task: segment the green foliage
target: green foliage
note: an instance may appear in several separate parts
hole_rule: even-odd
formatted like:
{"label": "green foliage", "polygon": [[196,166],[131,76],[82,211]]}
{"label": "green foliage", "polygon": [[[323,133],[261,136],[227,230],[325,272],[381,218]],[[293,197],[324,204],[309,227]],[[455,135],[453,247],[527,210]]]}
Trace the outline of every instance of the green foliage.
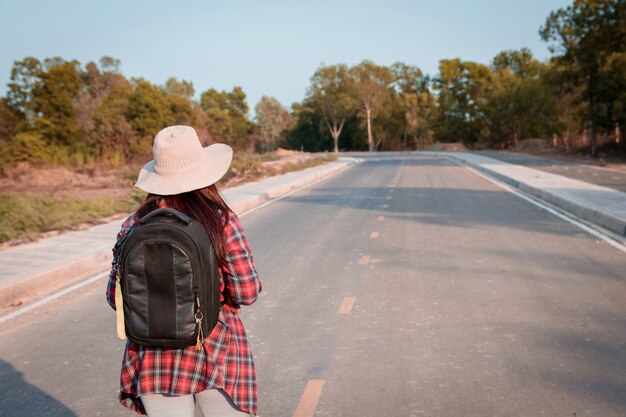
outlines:
{"label": "green foliage", "polygon": [[376,150],[384,138],[374,138],[372,130],[372,121],[378,111],[385,108],[386,103],[392,93],[391,85],[394,79],[392,71],[387,67],[377,65],[371,61],[366,60],[355,66],[350,69],[350,76],[353,96],[358,103],[359,113],[363,119],[367,135],[369,151]]}
{"label": "green foliage", "polygon": [[43,71],[42,65],[40,61],[33,57],[28,57],[21,61],[15,61],[11,73],[10,82],[8,83],[7,104],[22,114],[31,122],[34,118],[34,95],[33,90],[39,88]]}
{"label": "green foliage", "polygon": [[626,52],[626,3],[622,0],[575,0],[571,5],[552,12],[541,29],[540,34],[543,40],[549,43],[550,50],[555,54],[554,61],[563,68],[560,79],[561,84],[570,84],[569,90],[582,93],[574,100],[584,103],[586,108],[584,118],[591,132],[591,154],[596,155],[595,140],[596,128],[610,130],[615,124],[622,125],[625,120],[623,112],[626,69],[623,65]]}
{"label": "green foliage", "polygon": [[343,64],[321,67],[317,70],[311,79],[311,86],[308,93],[308,101],[309,105],[314,106],[316,111],[322,114],[325,126],[333,139],[333,148],[336,153],[339,149],[339,139],[347,118],[354,112],[355,104],[353,95],[350,94],[352,89],[350,74],[347,66]]}
{"label": "green foliage", "polygon": [[170,77],[166,82],[165,86],[165,90],[168,94],[172,95],[176,95],[184,97],[191,99],[195,93],[195,91],[192,83],[184,80],[178,81],[175,77]]}
{"label": "green foliage", "polygon": [[[294,104],[292,111],[292,115],[296,121],[295,126],[291,129],[285,132],[285,137],[284,146],[290,149],[301,150],[309,152],[316,152],[333,150],[333,139],[325,126],[322,113],[316,105],[309,99],[305,99],[302,104]],[[345,140],[345,134],[340,137],[341,141]],[[342,148],[340,141],[339,148]]]}
{"label": "green foliage", "polygon": [[558,94],[554,87],[546,76],[549,67],[533,59],[532,54],[526,48],[519,51],[505,51],[496,56],[493,61],[494,81],[485,114],[490,122],[490,136],[486,141],[493,146],[503,143],[513,144],[523,138],[549,138],[556,132],[562,130],[562,124],[559,119],[559,111]]}
{"label": "green foliage", "polygon": [[4,98],[0,98],[0,146],[11,140],[12,136],[17,132],[18,127],[24,120],[22,114],[13,107],[8,104],[8,99]]}
{"label": "green foliage", "polygon": [[546,62],[536,61],[528,49],[509,50],[498,53],[489,65],[457,59],[442,59],[436,76],[425,76],[419,68],[400,62],[386,67],[367,60],[351,67],[344,64],[321,66],[314,72],[305,99],[288,111],[275,99],[264,96],[256,106],[256,120],[250,120],[246,94],[239,86],[225,92],[210,88],[194,99],[195,90],[191,82],[170,77],[161,87],[140,78],[128,80],[120,72],[120,61],[109,57],[82,66],[77,62],[54,58],[39,60],[31,56],[14,62],[5,97],[0,98],[0,145],[4,150],[0,165],[24,161],[69,164],[101,163],[110,166],[119,166],[137,157],[149,157],[154,135],[165,126],[176,124],[193,125],[204,144],[224,141],[240,151],[268,151],[280,146],[311,151],[424,149],[432,141],[461,141],[470,146],[506,147],[528,137],[550,138],[585,132],[591,139],[591,150],[594,154],[596,133],[611,135],[626,131],[626,2],[622,0],[574,0],[570,5],[552,12],[540,30],[540,37],[548,43],[554,57]]}
{"label": "green foliage", "polygon": [[395,92],[396,112],[403,112],[404,116],[398,115],[398,122],[403,130],[401,149],[424,149],[432,140],[432,127],[436,106],[436,99],[430,90],[430,79],[422,73],[419,68],[398,62],[392,65],[391,69],[394,75]]}
{"label": "green foliage", "polygon": [[40,162],[51,161],[52,157],[52,150],[40,134],[33,132],[21,132],[12,137],[3,148],[2,161],[5,165],[7,163],[11,164],[26,161],[31,162]]}
{"label": "green foliage", "polygon": [[477,63],[453,59],[440,61],[439,75],[435,81],[435,86],[439,94],[439,109],[436,122],[435,139],[442,142],[454,142],[461,141],[471,144],[478,142],[487,135],[488,121],[485,116],[485,109],[493,82],[493,74],[487,66]]}
{"label": "green foliage", "polygon": [[74,103],[78,96],[81,88],[81,76],[76,61],[68,62],[58,58],[45,60],[46,71],[41,73],[40,81],[32,91],[33,99],[33,109],[36,114],[34,121],[34,128],[50,144],[63,147],[69,147],[80,146],[81,138],[81,132],[76,117]]}
{"label": "green foliage", "polygon": [[93,127],[89,133],[89,140],[94,144],[99,160],[103,161],[111,166],[119,166],[131,156],[131,146],[136,140],[136,134],[129,120],[130,108],[130,99],[132,95],[132,88],[130,84],[124,80],[120,80],[113,88],[109,94],[104,97],[92,118],[93,123]]}
{"label": "green foliage", "polygon": [[252,125],[248,119],[247,113],[249,109],[246,100],[246,95],[240,87],[235,86],[231,92],[222,91],[222,92],[212,89],[205,91],[201,96],[200,106],[205,113],[208,119],[207,124],[209,134],[214,141],[227,143],[237,149],[245,150],[250,148],[250,134],[252,130]]}
{"label": "green foliage", "polygon": [[137,142],[131,143],[130,154],[147,154],[151,147],[151,143],[155,134],[169,124],[169,115],[167,99],[163,90],[143,79],[133,79],[133,92],[129,99],[129,115],[130,123],[137,137]]}

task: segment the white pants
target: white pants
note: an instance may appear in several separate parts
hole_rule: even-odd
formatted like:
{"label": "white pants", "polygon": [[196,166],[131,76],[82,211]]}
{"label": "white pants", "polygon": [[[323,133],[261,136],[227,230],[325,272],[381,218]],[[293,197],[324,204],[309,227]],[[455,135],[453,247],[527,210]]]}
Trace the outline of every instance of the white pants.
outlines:
{"label": "white pants", "polygon": [[248,416],[248,414],[240,411],[237,409],[227,395],[220,390],[214,389],[210,389],[192,395],[176,396],[165,396],[161,394],[143,395],[141,399],[149,417],[194,417],[195,413],[195,404],[197,401],[203,417],[237,417]]}

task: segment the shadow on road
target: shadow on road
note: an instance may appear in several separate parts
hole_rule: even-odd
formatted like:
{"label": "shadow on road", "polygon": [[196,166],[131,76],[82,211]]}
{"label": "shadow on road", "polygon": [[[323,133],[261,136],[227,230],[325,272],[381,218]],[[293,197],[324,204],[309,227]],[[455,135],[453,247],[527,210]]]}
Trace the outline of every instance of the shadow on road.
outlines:
{"label": "shadow on road", "polygon": [[67,407],[49,394],[23,380],[23,375],[10,364],[0,359],[0,389],[2,393],[0,401],[0,416],[7,417],[38,417],[42,416],[51,417],[77,417],[77,415]]}
{"label": "shadow on road", "polygon": [[291,204],[322,204],[361,210],[367,210],[382,214],[389,218],[401,218],[406,221],[411,221],[427,225],[482,229],[489,226],[559,235],[571,235],[573,231],[572,226],[559,222],[555,222],[553,216],[538,208],[526,209],[521,207],[530,204],[505,191],[440,188],[435,186],[431,188],[396,187],[391,201],[386,201],[384,196],[389,196],[389,187],[368,187],[364,188],[346,187],[321,187],[309,190],[308,194],[292,196],[284,201]]}
{"label": "shadow on road", "polygon": [[[623,339],[614,335],[626,333],[626,321],[621,316],[609,311],[600,313],[596,311],[582,318],[581,322],[587,321],[589,325],[580,324],[578,329],[553,327],[523,326],[508,327],[507,332],[517,332],[525,342],[526,348],[532,354],[518,355],[519,350],[510,350],[509,365],[523,384],[539,384],[550,387],[558,391],[573,393],[578,397],[581,404],[587,404],[589,408],[604,407],[608,415],[626,415],[626,362],[624,356],[626,352]],[[573,315],[582,315],[572,312]]]}

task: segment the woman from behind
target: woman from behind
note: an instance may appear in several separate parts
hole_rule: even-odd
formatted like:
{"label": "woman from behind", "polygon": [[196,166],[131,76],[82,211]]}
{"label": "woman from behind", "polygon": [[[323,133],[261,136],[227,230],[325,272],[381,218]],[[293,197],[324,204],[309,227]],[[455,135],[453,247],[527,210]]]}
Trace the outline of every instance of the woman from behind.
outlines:
{"label": "woman from behind", "polygon": [[153,148],[153,160],[147,163],[141,171],[135,186],[149,194],[137,211],[123,223],[114,248],[114,260],[107,288],[107,301],[114,309],[123,307],[116,306],[117,254],[126,238],[138,225],[142,217],[159,208],[173,208],[202,224],[212,242],[219,267],[221,309],[217,324],[199,345],[173,349],[156,346],[144,346],[127,340],[122,363],[119,400],[125,407],[150,417],[193,417],[196,402],[205,417],[255,415],[257,408],[256,374],[252,355],[243,325],[239,316],[240,306],[253,304],[261,289],[248,242],[238,218],[222,198],[215,184],[227,171],[232,159],[232,148],[223,144],[214,144],[207,147],[202,146],[194,129],[187,126],[171,126],[160,131],[155,138]]}

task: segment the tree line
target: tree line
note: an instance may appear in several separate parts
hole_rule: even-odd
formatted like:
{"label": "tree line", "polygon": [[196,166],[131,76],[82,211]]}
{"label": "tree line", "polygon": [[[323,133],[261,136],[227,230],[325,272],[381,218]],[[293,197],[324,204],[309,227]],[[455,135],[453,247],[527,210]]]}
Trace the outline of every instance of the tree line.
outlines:
{"label": "tree line", "polygon": [[487,64],[455,59],[441,59],[438,73],[433,76],[425,74],[417,67],[400,62],[386,67],[367,60],[353,66],[342,64],[322,66],[315,71],[304,99],[289,110],[273,97],[263,97],[255,107],[255,117],[251,118],[245,92],[239,86],[225,92],[211,88],[196,96],[192,82],[170,78],[161,86],[140,78],[127,79],[120,72],[120,61],[105,56],[96,64],[50,58],[43,61],[30,57],[14,63],[6,95],[0,99],[0,164],[24,161],[79,165],[100,162],[117,165],[149,154],[153,135],[166,125],[185,124],[195,126],[203,143],[224,142],[238,149],[250,152],[272,150],[279,146],[309,151],[344,150],[402,150],[423,149],[433,142],[462,142],[471,147],[507,148],[526,138],[543,138],[567,149],[580,142],[594,156],[600,144],[609,143],[624,150],[621,132],[626,116],[626,0],[574,0],[571,5],[551,13],[538,33],[552,51],[553,57],[544,62],[537,60],[528,49],[502,51]]}
{"label": "tree line", "polygon": [[6,96],[0,99],[0,142],[3,150],[0,163],[13,163],[22,161],[80,165],[98,162],[118,165],[138,157],[149,155],[154,134],[167,125],[182,124],[195,126],[203,143],[226,142],[239,149],[251,151],[271,149],[278,140],[274,131],[266,132],[267,121],[276,115],[283,120],[288,112],[274,99],[263,97],[256,108],[258,124],[251,120],[245,92],[238,86],[229,91],[221,91],[211,88],[201,93],[198,101],[194,99],[195,91],[191,82],[169,78],[164,85],[155,85],[142,78],[127,79],[119,71],[120,61],[109,57],[103,57],[98,64],[90,62],[83,66],[78,62],[52,57],[41,62],[32,56],[14,63]]}
{"label": "tree line", "polygon": [[401,63],[385,66],[366,61],[351,67],[341,64],[321,67],[316,72],[303,102],[294,106],[295,128],[286,135],[291,146],[319,150],[331,148],[370,150],[422,149],[434,142],[462,142],[471,147],[507,148],[526,138],[541,138],[549,140],[553,145],[568,148],[584,146],[593,156],[597,154],[598,140],[625,152],[621,133],[626,116],[626,0],[575,0],[571,5],[551,13],[538,33],[554,55],[544,63],[536,59],[528,49],[502,51],[487,64],[455,59],[442,59],[436,76],[425,75],[419,68]]}

